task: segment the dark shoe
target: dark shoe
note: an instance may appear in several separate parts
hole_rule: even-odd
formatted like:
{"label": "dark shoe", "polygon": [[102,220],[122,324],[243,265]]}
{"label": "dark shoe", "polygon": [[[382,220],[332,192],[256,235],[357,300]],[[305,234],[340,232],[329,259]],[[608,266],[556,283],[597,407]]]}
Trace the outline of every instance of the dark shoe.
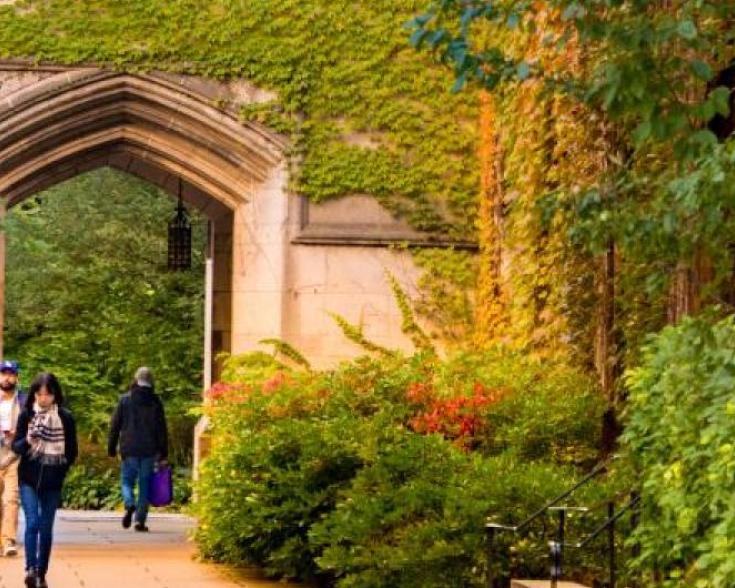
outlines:
{"label": "dark shoe", "polygon": [[148,532],[149,528],[143,523],[137,522],[134,527],[135,531],[142,532]]}
{"label": "dark shoe", "polygon": [[25,582],[25,586],[28,588],[36,588],[37,572],[35,569],[32,568],[26,571]]}
{"label": "dark shoe", "polygon": [[35,588],[48,588],[48,585],[46,581],[45,574],[38,574],[37,578],[36,576],[36,581]]}
{"label": "dark shoe", "polygon": [[122,519],[122,527],[126,529],[130,527],[131,525],[133,514],[135,511],[135,507],[126,507],[124,515]]}

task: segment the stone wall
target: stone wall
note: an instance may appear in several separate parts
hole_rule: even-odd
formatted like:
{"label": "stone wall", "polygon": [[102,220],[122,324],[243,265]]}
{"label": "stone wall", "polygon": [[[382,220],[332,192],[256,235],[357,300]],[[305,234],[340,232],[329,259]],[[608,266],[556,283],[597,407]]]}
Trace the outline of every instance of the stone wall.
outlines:
{"label": "stone wall", "polygon": [[400,332],[401,317],[385,274],[390,271],[410,294],[417,276],[409,255],[388,245],[408,241],[421,241],[425,238],[391,216],[371,198],[357,195],[315,206],[288,191],[288,165],[283,153],[288,140],[255,124],[238,121],[237,112],[242,105],[270,100],[273,96],[241,80],[224,83],[201,78],[156,72],[138,75],[110,72],[95,67],[68,68],[0,61],[0,136],[0,188],[10,206],[53,184],[98,167],[111,166],[146,179],[175,195],[181,177],[184,199],[212,219],[214,228],[213,351],[243,352],[264,347],[258,342],[267,338],[279,338],[298,348],[316,367],[326,367],[363,352],[344,336],[329,313],[338,313],[354,324],[361,324],[368,339],[390,348],[410,349],[410,341]]}

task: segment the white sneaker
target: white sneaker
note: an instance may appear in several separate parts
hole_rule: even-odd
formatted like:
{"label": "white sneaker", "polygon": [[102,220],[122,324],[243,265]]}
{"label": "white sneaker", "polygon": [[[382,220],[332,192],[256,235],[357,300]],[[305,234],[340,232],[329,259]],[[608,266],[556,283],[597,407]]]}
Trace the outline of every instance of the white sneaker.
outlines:
{"label": "white sneaker", "polygon": [[15,542],[9,542],[4,546],[3,551],[3,555],[6,557],[12,557],[17,555],[18,551]]}

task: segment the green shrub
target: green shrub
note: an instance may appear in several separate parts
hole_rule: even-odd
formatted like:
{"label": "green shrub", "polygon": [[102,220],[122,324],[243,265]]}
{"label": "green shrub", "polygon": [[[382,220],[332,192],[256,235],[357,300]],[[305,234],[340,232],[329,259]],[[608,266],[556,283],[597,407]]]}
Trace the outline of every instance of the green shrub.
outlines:
{"label": "green shrub", "polygon": [[122,500],[119,479],[119,472],[114,468],[93,463],[79,463],[72,467],[66,479],[63,489],[63,504],[65,508],[79,510],[113,510],[121,504]]}
{"label": "green shrub", "polygon": [[[575,481],[579,471],[566,463],[587,464],[595,452],[602,403],[587,378],[562,366],[545,365],[497,349],[482,356],[459,355],[443,361],[431,353],[402,357],[362,358],[326,372],[294,371],[261,354],[232,358],[225,371],[232,379],[211,390],[212,453],[203,464],[194,509],[200,520],[197,539],[204,555],[226,561],[262,565],[270,575],[302,579],[321,578],[347,588],[481,585],[486,565],[482,546],[485,517],[491,514],[514,522]],[[528,554],[518,545],[520,566],[540,573],[546,566],[546,555]],[[428,422],[434,429],[420,429]]]}
{"label": "green shrub", "polygon": [[[64,508],[75,510],[113,510],[122,508],[122,496],[120,486],[120,466],[118,461],[108,458],[102,453],[100,448],[90,443],[84,443],[80,450],[79,460],[71,468],[65,480],[62,497]],[[174,467],[174,495],[172,504],[164,509],[168,511],[178,511],[189,502],[192,494],[191,470],[183,467]]]}
{"label": "green shrub", "polygon": [[735,490],[735,324],[731,318],[712,325],[708,320],[688,318],[676,327],[668,327],[644,346],[642,365],[629,373],[630,402],[624,440],[627,451],[641,478],[643,502],[643,522],[632,539],[641,545],[641,554],[634,566],[652,586],[730,587],[735,585],[735,504],[733,497]]}
{"label": "green shrub", "polygon": [[[435,435],[421,436],[397,429],[390,440],[383,445],[375,461],[362,468],[349,487],[341,492],[335,508],[311,529],[310,538],[315,552],[323,551],[317,562],[321,569],[332,574],[340,588],[381,588],[386,586],[406,588],[464,588],[484,586],[487,561],[484,549],[484,521],[490,513],[510,524],[519,522],[527,514],[566,489],[575,478],[575,471],[547,464],[519,463],[509,456],[487,458],[466,453]],[[515,564],[525,577],[546,576],[547,560],[545,552],[522,547],[523,540],[515,545],[519,554]],[[537,542],[545,548],[545,541]]]}
{"label": "green shrub", "polygon": [[489,407],[486,413],[488,428],[478,442],[483,453],[495,454],[511,449],[524,459],[551,459],[560,463],[582,464],[592,462],[597,458],[601,419],[604,406],[593,378],[563,364],[538,360],[497,348],[481,353],[460,353],[437,366],[436,387],[441,395],[470,394],[471,388],[480,384],[487,389],[495,389],[501,392],[498,402]]}

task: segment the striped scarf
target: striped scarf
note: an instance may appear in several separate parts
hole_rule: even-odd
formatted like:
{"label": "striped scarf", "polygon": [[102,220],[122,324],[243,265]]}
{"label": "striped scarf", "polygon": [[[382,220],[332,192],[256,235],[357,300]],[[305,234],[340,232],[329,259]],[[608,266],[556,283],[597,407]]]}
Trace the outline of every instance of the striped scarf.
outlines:
{"label": "striped scarf", "polygon": [[34,416],[29,424],[27,438],[31,447],[30,458],[39,461],[44,464],[57,465],[66,463],[65,448],[65,440],[63,424],[59,415],[58,406],[54,403],[49,408],[43,409],[35,402],[34,407]]}

